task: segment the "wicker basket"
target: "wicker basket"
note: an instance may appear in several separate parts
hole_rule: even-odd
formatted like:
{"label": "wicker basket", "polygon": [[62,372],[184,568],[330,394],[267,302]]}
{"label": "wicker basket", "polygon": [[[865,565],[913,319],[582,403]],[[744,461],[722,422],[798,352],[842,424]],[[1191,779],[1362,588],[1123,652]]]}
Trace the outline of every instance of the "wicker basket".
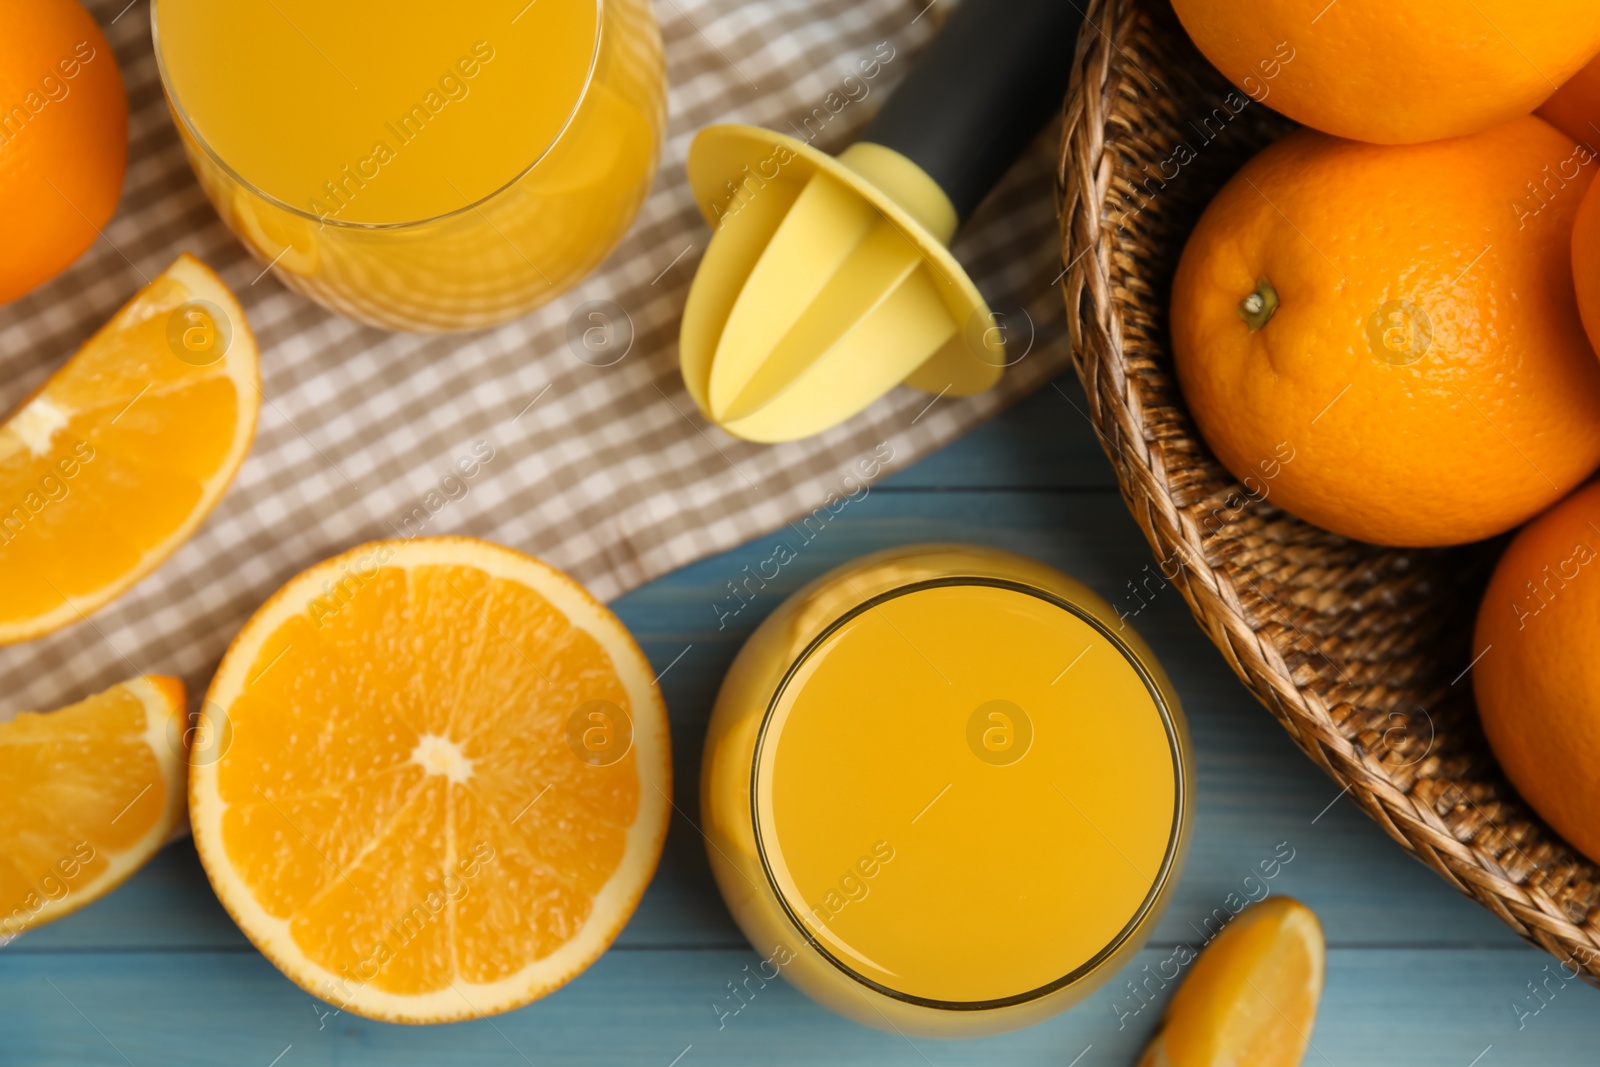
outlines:
{"label": "wicker basket", "polygon": [[1209,454],[1185,408],[1172,371],[1166,320],[1171,281],[1186,237],[1210,198],[1245,160],[1292,125],[1258,102],[1239,108],[1240,95],[1197,53],[1164,0],[1092,0],[1077,46],[1057,179],[1063,235],[1064,288],[1074,356],[1094,426],[1117,474],[1124,497],[1171,581],[1232,667],[1308,755],[1411,854],[1535,943],[1600,980],[1600,870],[1556,835],[1517,797],[1488,750],[1473,707],[1469,666],[1471,624],[1500,541],[1448,550],[1393,550],[1337,537],[1255,499]]}

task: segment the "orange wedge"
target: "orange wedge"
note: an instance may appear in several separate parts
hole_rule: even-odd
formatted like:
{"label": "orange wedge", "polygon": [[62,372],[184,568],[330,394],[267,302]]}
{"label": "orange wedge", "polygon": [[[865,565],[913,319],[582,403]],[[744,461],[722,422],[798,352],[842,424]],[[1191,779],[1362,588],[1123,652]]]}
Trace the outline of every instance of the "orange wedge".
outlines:
{"label": "orange wedge", "polygon": [[216,893],[242,930],[281,971],[307,991],[343,1009],[387,1022],[430,1023],[489,1015],[523,1005],[560,987],[591,964],[622,930],[655,870],[670,814],[670,755],[666,713],[646,659],[620,622],[570,578],[530,557],[480,540],[451,537],[369,543],[313,567],[291,580],[257,612],[226,651],[201,714],[211,755],[192,759],[190,813],[199,854]]}
{"label": "orange wedge", "polygon": [[1291,898],[1273,897],[1244,911],[1202,952],[1166,1010],[1162,1027],[1140,1061],[1140,1067],[1297,1067],[1310,1041],[1323,985],[1326,947],[1320,925],[1313,911]]}
{"label": "orange wedge", "polygon": [[150,573],[191,535],[217,502],[243,460],[254,434],[260,397],[256,343],[238,303],[213,272],[191,256],[183,255],[128,303],[0,427],[0,645],[37,637],[89,615]]}
{"label": "orange wedge", "polygon": [[52,713],[26,712],[0,725],[0,898],[0,943],[82,907],[118,886],[168,840],[184,812],[184,687],[177,679],[161,677],[139,677]]}

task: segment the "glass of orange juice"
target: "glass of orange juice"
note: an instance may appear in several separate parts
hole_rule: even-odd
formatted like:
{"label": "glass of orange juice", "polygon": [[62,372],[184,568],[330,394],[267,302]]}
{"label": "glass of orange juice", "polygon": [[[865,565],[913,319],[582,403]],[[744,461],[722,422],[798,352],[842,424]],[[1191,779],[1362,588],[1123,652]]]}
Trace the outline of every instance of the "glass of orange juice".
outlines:
{"label": "glass of orange juice", "polygon": [[974,1037],[1030,1025],[1079,1002],[1135,954],[1177,885],[1192,818],[1193,759],[1178,699],[1144,642],[1096,594],[1059,572],[1022,556],[968,546],[915,546],[870,556],[822,578],[785,601],[752,635],[729,671],[713,712],[702,767],[701,802],[708,857],[723,897],[760,957],[712,1006],[722,1019],[780,975],[819,1002],[862,1023],[908,1035]]}
{"label": "glass of orange juice", "polygon": [[155,50],[169,104],[199,182],[229,227],[289,285],[333,310],[384,328],[427,332],[481,328],[519,316],[569,288],[605,258],[637,213],[655,171],[665,117],[665,78],[659,30],[645,0],[253,0],[154,0],[151,10]]}

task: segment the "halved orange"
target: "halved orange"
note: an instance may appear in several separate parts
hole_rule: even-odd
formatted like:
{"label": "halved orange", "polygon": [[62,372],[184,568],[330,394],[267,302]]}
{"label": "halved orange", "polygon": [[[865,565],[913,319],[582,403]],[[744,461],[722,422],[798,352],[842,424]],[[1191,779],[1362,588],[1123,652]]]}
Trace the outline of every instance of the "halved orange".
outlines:
{"label": "halved orange", "polygon": [[0,426],[0,645],[33,638],[74,622],[108,603],[157,567],[189,537],[216,504],[244,458],[253,437],[260,400],[257,346],[240,306],[214,273],[186,253],[142,290]]}
{"label": "halved orange", "polygon": [[1289,897],[1272,897],[1243,911],[1201,952],[1190,973],[1169,1004],[1160,1030],[1140,1061],[1140,1067],[1293,1067],[1300,1064],[1308,1047],[1323,986],[1326,948],[1320,924],[1312,910]]}
{"label": "halved orange", "polygon": [[125,682],[73,705],[48,713],[25,712],[0,725],[0,898],[0,942],[77,910],[118,886],[167,841],[184,814],[185,692],[180,680],[148,676]]}
{"label": "halved orange", "polygon": [[247,936],[293,981],[327,1002],[370,1018],[409,1023],[441,1022],[503,1012],[552,992],[584,970],[616,938],[647,886],[660,856],[670,813],[670,754],[666,713],[647,661],[619,620],[571,579],[533,558],[481,540],[449,537],[369,543],[314,566],[285,584],[245,625],[220,664],[200,717],[215,743],[192,761],[190,815],[200,856],[218,897]]}

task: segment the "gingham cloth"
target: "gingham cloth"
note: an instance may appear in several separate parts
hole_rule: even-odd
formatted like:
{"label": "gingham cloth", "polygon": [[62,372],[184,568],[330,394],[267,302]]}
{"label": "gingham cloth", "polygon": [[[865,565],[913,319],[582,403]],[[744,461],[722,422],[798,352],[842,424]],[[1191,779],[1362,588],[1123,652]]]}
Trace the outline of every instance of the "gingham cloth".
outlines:
{"label": "gingham cloth", "polygon": [[[680,566],[776,529],[859,488],[863,462],[880,477],[937,448],[1064,369],[1067,357],[1061,300],[1052,282],[1061,269],[1049,176],[1056,135],[1047,130],[960,235],[953,249],[995,308],[1027,310],[1035,340],[995,390],[959,401],[902,388],[825,435],[774,447],[741,442],[703,420],[683,388],[678,369],[678,317],[709,233],[686,186],[684,160],[693,132],[712,122],[736,121],[782,130],[823,103],[882,41],[896,52],[864,97],[845,105],[814,143],[835,153],[848,144],[942,20],[941,0],[659,0],[669,73],[669,125],[658,178],[633,227],[612,257],[579,287],[520,320],[476,335],[386,334],[325,311],[279,284],[224,228],[192,177],[165,105],[152,52],[147,0],[89,0],[121,63],[132,111],[130,156],[123,201],[101,240],[61,277],[0,310],[0,411],[21,401],[149,278],[187,249],[212,266],[238,295],[260,342],[264,400],[254,448],[221,503],[193,538],[137,587],[87,620],[35,641],[0,649],[0,716],[67,703],[137,673],[177,674],[199,695],[230,639],[258,606],[296,571],[364,540],[420,533],[474,534],[532,553],[566,570],[605,600]],[[633,322],[634,346],[620,362],[600,368],[577,358],[567,341],[569,316],[593,299],[615,302]],[[442,483],[473,450],[493,454],[468,481]]]}

